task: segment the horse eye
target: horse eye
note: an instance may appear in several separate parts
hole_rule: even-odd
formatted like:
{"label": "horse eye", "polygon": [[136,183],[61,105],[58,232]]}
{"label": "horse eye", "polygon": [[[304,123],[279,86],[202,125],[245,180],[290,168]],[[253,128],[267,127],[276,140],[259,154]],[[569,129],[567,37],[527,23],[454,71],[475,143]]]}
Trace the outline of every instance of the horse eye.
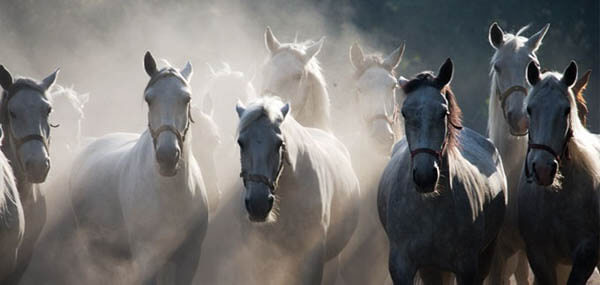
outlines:
{"label": "horse eye", "polygon": [[187,96],[189,97],[185,97],[184,102],[186,104],[190,103],[191,99],[191,97]]}
{"label": "horse eye", "polygon": [[527,114],[530,115],[531,115],[531,111],[530,107],[527,107],[526,110]]}
{"label": "horse eye", "polygon": [[51,113],[53,109],[50,107],[47,109],[47,115],[49,115]]}
{"label": "horse eye", "polygon": [[499,73],[500,73],[500,67],[499,66],[495,64],[493,67],[496,72]]}
{"label": "horse eye", "polygon": [[571,111],[571,107],[567,107],[565,110],[565,116],[569,115]]}
{"label": "horse eye", "polygon": [[243,145],[242,141],[238,139],[237,142],[240,148],[243,149]]}

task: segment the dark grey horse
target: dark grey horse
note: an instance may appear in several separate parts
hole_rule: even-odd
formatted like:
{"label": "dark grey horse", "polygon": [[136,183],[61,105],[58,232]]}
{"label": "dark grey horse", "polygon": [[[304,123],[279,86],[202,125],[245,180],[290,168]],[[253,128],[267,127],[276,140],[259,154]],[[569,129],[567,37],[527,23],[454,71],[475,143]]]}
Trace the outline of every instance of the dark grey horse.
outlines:
{"label": "dark grey horse", "polygon": [[407,95],[402,108],[405,125],[405,138],[395,145],[392,157],[382,176],[379,187],[378,205],[380,218],[385,229],[390,243],[389,270],[395,284],[413,284],[414,277],[418,269],[425,284],[437,284],[443,280],[442,271],[455,272],[458,284],[481,284],[487,275],[495,247],[495,241],[503,222],[506,203],[506,179],[499,154],[492,143],[470,129],[461,127],[460,110],[448,85],[452,77],[453,65],[449,59],[440,67],[437,78],[430,72],[424,72],[401,86]]}

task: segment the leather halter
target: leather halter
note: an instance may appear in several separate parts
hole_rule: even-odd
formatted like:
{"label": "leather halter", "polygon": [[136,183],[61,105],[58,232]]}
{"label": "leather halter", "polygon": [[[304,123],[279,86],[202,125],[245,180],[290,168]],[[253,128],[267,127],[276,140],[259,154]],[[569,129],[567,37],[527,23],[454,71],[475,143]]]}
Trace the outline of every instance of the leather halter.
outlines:
{"label": "leather halter", "polygon": [[[498,96],[498,100],[500,101],[503,115],[506,121],[508,121],[508,119],[505,110],[504,112],[507,99],[513,94],[517,92],[523,92],[527,97],[528,90],[524,87],[520,85],[515,85],[502,92],[500,91],[499,87],[496,88],[496,92]],[[528,131],[525,132],[521,134],[513,134],[511,130],[511,135],[516,136],[524,136],[528,134]]]}
{"label": "leather halter", "polygon": [[[7,106],[9,101],[15,96],[17,92],[23,89],[31,89],[38,92],[43,95],[46,91],[46,90],[36,85],[30,83],[24,82],[15,82],[5,93],[7,97],[3,100],[5,105]],[[43,145],[47,153],[49,153],[49,142],[50,138],[39,134],[30,134],[23,137],[17,138],[13,133],[15,148],[16,152],[26,143],[30,141],[40,141]],[[6,113],[8,124],[10,127],[10,117]],[[53,125],[48,124],[52,127]]]}
{"label": "leather halter", "polygon": [[284,142],[281,147],[280,154],[281,159],[274,179],[272,179],[264,175],[248,173],[247,171],[243,170],[241,171],[240,176],[242,178],[244,186],[246,187],[248,182],[260,183],[265,185],[273,192],[275,191],[278,185],[278,182],[283,170],[285,157],[287,153],[287,150]]}
{"label": "leather halter", "polygon": [[528,155],[532,149],[537,149],[545,151],[549,153],[554,157],[560,167],[563,157],[568,160],[570,159],[568,148],[568,144],[570,140],[573,136],[573,132],[570,127],[567,132],[563,146],[561,151],[557,152],[551,147],[547,145],[543,144],[536,144],[531,142],[531,138],[529,138],[528,148],[525,159],[525,174],[529,181],[532,176],[532,174],[529,168],[528,163]]}
{"label": "leather halter", "polygon": [[[442,161],[443,156],[446,151],[447,143],[450,132],[448,132],[442,143],[442,145],[440,149],[439,150],[435,150],[430,148],[419,148],[414,150],[410,150],[411,160],[418,154],[422,153],[427,154],[428,154],[435,157],[437,161],[441,163]],[[460,130],[462,129],[462,126],[457,126],[451,123],[449,123],[450,127]]]}
{"label": "leather halter", "polygon": [[[190,122],[192,123],[194,122],[191,115],[191,106],[192,105],[188,104],[188,114],[187,114],[189,121],[187,122],[183,131],[179,131],[177,128],[172,125],[162,125],[156,129],[153,129],[150,123],[148,123],[148,129],[153,140],[153,144],[156,146],[157,139],[161,133],[167,131],[173,133],[176,137],[179,146],[182,151],[183,149],[183,144],[190,126]],[[144,93],[155,83],[160,79],[171,76],[177,78],[183,82],[184,84],[189,85],[188,81],[186,80],[173,69],[168,69],[162,72],[151,78],[145,89]]]}

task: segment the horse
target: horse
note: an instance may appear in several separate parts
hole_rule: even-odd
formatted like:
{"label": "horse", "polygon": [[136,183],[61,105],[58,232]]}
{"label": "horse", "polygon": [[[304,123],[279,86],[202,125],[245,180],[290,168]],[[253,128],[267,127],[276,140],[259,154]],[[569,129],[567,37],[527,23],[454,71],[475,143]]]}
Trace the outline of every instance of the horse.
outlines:
{"label": "horse", "polygon": [[[537,63],[529,63],[527,70],[527,81],[532,86],[525,102],[529,121],[529,141],[519,186],[518,209],[519,228],[526,245],[527,256],[538,284],[585,284],[593,272],[600,264],[600,161],[600,136],[589,132],[584,126],[579,116],[578,101],[584,98],[578,94],[574,94],[572,88],[577,78],[577,65],[573,60],[562,74],[557,72],[548,72],[541,74]],[[566,265],[570,267],[570,272],[557,272],[557,265]],[[568,276],[568,281],[562,279]]]}
{"label": "horse", "polygon": [[489,103],[488,130],[488,136],[500,152],[508,182],[508,206],[505,224],[498,241],[498,250],[492,266],[489,280],[491,284],[509,284],[509,278],[514,273],[517,284],[529,284],[528,277],[529,271],[524,250],[524,244],[518,231],[517,210],[518,184],[527,146],[527,132],[528,120],[523,108],[523,104],[527,91],[525,79],[525,72],[526,66],[531,59],[538,64],[536,53],[542,44],[542,40],[549,29],[549,25],[545,26],[531,37],[527,38],[521,35],[527,30],[528,26],[522,28],[515,34],[505,33],[497,23],[493,23],[489,30],[489,41],[495,51],[490,63],[491,67],[491,87]]}
{"label": "horse", "polygon": [[490,141],[470,129],[462,127],[460,109],[448,84],[452,79],[453,63],[449,58],[440,68],[436,77],[430,72],[423,72],[401,86],[406,96],[401,111],[405,123],[405,137],[394,146],[392,157],[384,171],[379,186],[378,205],[380,220],[386,231],[390,245],[389,260],[389,270],[394,284],[412,284],[418,269],[425,284],[438,284],[444,276],[447,282],[447,274],[442,275],[442,270],[456,273],[457,284],[481,284],[487,275],[495,247],[495,241],[503,223],[506,204],[506,179],[499,153]]}
{"label": "horse", "polygon": [[245,241],[253,258],[262,258],[253,267],[261,284],[333,284],[322,280],[336,274],[338,255],[347,244],[356,228],[359,211],[359,183],[351,165],[350,156],[345,146],[331,134],[319,129],[304,127],[295,120],[289,103],[284,104],[276,97],[264,97],[250,103],[248,108],[239,103],[236,108],[240,121],[238,128],[238,141],[241,159],[241,177],[243,184],[243,206],[239,207]]}
{"label": "horse", "polygon": [[[71,201],[81,241],[87,250],[83,256],[91,259],[91,266],[87,271],[95,271],[88,283],[106,282],[115,283],[114,278],[129,278],[118,283],[134,283],[155,281],[159,278],[169,278],[171,272],[175,274],[170,284],[190,284],[195,272],[208,222],[207,199],[201,174],[197,163],[191,152],[190,112],[191,91],[189,83],[192,75],[192,67],[189,61],[181,71],[168,65],[159,70],[151,53],[147,52],[144,58],[145,70],[150,79],[144,91],[144,99],[148,106],[148,129],[141,134],[115,133],[99,138],[82,150],[75,161],[70,180]],[[112,276],[121,273],[127,276]]]}
{"label": "horse", "polygon": [[263,67],[262,73],[263,79],[260,95],[267,94],[279,96],[285,101],[290,102],[294,118],[302,125],[308,127],[313,127],[328,131],[330,127],[330,101],[325,82],[316,56],[320,51],[324,42],[324,37],[316,42],[311,41],[287,43],[280,43],[272,32],[271,28],[267,27],[265,33],[265,44],[269,53],[269,57]]}
{"label": "horse", "polygon": [[72,87],[68,88],[55,84],[49,98],[53,106],[53,111],[50,115],[51,121],[61,125],[53,133],[53,143],[51,146],[51,151],[61,153],[65,152],[74,154],[80,147],[82,143],[82,122],[84,118],[84,108],[89,100],[89,93],[78,94]]}
{"label": "horse", "polygon": [[[0,174],[2,178],[0,181],[0,218],[3,222],[0,225],[0,283],[4,284],[9,283],[9,278],[17,266],[18,254],[19,248],[24,236],[25,224],[23,210],[13,172],[10,164],[3,152],[0,152]],[[2,131],[0,128],[0,143],[2,140]]]}
{"label": "horse", "polygon": [[[377,215],[377,188],[379,177],[389,158],[393,144],[403,136],[402,122],[398,115],[397,98],[400,94],[396,70],[403,56],[405,45],[401,45],[385,57],[377,54],[365,54],[358,43],[354,43],[350,48],[349,57],[354,70],[354,103],[351,109],[352,116],[356,118],[355,130],[347,144],[353,154],[352,158],[354,167],[359,177],[361,188],[362,202],[358,227],[349,244],[342,254],[341,275],[347,284],[383,284],[388,273],[385,269],[387,262],[387,238]],[[369,262],[370,266],[364,266],[365,262]]]}
{"label": "horse", "polygon": [[4,66],[0,65],[0,85],[3,89],[0,111],[0,123],[3,127],[5,132],[1,148],[12,167],[23,210],[24,217],[26,224],[23,240],[19,249],[16,269],[8,279],[7,283],[12,284],[18,283],[27,267],[40,234],[46,222],[46,200],[44,191],[38,186],[45,181],[50,169],[49,143],[50,127],[48,120],[52,107],[48,97],[48,91],[56,81],[59,70],[58,69],[39,82],[30,78],[19,78],[15,80],[11,74]]}

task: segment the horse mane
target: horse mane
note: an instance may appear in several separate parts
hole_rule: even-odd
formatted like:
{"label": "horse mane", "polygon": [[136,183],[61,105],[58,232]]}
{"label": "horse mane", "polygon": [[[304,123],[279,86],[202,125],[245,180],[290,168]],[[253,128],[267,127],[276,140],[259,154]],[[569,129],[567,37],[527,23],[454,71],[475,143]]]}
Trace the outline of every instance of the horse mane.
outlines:
{"label": "horse mane", "polygon": [[409,81],[402,87],[404,92],[408,96],[418,89],[427,86],[436,88],[443,94],[448,102],[447,131],[447,140],[446,144],[447,150],[456,149],[460,144],[458,136],[462,127],[462,111],[459,106],[449,84],[444,86],[440,86],[435,77],[431,71],[427,71],[417,74],[414,78]]}
{"label": "horse mane", "polygon": [[560,81],[562,78],[562,74],[555,72],[546,72],[541,74],[542,80],[534,86],[526,99],[526,104],[530,99],[537,94],[539,89],[550,88],[558,88],[562,90],[571,107],[571,112],[569,117],[571,129],[573,134],[568,146],[568,154],[572,162],[578,165],[590,175],[596,185],[600,185],[600,162],[597,158],[600,153],[600,140],[598,136],[590,132],[583,124],[578,113],[579,111],[578,99],[574,93],[572,88],[566,88]]}
{"label": "horse mane", "polygon": [[237,133],[238,134],[246,129],[254,122],[262,118],[267,118],[272,124],[284,118],[281,112],[281,109],[284,105],[279,97],[264,96],[257,99],[248,105],[245,111],[240,118]]}
{"label": "horse mane", "polygon": [[591,70],[588,70],[576,83],[572,88],[573,92],[574,90],[577,105],[578,113],[581,123],[585,127],[587,123],[587,116],[589,112],[586,101],[584,97],[584,93],[587,87],[591,73]]}
{"label": "horse mane", "polygon": [[49,99],[51,102],[55,102],[59,98],[65,98],[71,105],[74,109],[80,110],[81,108],[82,103],[73,87],[64,87],[60,85],[56,84],[52,87],[51,93],[50,91],[49,95]]}

